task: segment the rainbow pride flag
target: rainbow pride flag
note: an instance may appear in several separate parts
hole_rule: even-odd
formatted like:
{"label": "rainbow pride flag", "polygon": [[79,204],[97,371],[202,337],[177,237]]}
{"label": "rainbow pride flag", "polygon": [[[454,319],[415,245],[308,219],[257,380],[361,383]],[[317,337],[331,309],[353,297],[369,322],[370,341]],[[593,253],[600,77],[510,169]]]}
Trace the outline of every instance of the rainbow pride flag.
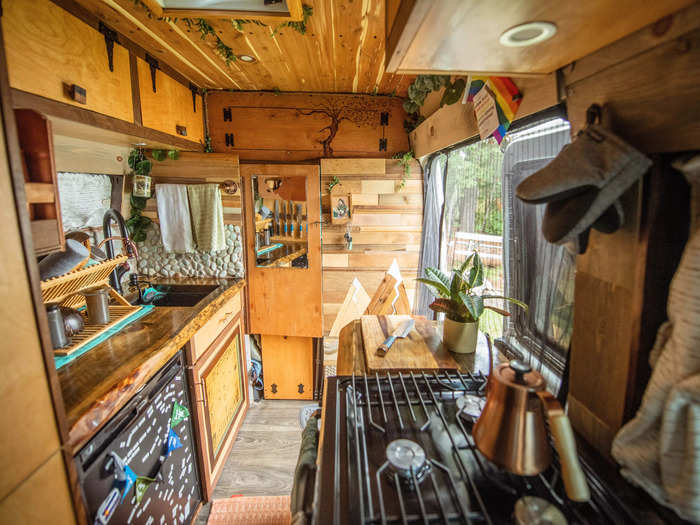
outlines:
{"label": "rainbow pride flag", "polygon": [[522,95],[511,79],[507,77],[492,77],[472,76],[470,80],[469,90],[467,100],[472,101],[474,97],[485,85],[490,93],[494,98],[499,120],[499,126],[493,134],[499,145],[501,143],[514,118],[517,111],[522,100]]}

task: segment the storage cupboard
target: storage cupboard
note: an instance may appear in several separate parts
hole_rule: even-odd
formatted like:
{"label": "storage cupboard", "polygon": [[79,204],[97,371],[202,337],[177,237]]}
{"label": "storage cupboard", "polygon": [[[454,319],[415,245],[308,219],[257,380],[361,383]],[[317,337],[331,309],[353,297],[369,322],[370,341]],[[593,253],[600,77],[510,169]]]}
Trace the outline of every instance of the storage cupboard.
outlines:
{"label": "storage cupboard", "polygon": [[192,92],[188,87],[156,69],[155,74],[155,92],[151,69],[151,65],[138,57],[137,63],[142,122],[143,126],[149,128],[196,142],[203,142],[203,119],[202,96]]}
{"label": "storage cupboard", "polygon": [[[129,122],[134,122],[129,52],[120,45],[113,45],[113,71],[110,70],[104,35],[48,0],[35,0],[30,10],[22,1],[4,2],[1,16],[10,87]],[[84,101],[75,100],[72,91],[74,85],[84,89]]]}
{"label": "storage cupboard", "polygon": [[[199,444],[199,459],[204,497],[207,501],[211,499],[214,487],[220,476],[248,407],[247,371],[244,347],[239,294],[222,306],[220,315],[215,315],[195,336],[188,346],[187,353],[191,397],[194,401],[194,422]],[[212,332],[209,323],[219,327],[219,332],[203,353],[198,353],[195,341],[201,345],[206,337],[211,337]],[[230,308],[238,306],[238,311],[232,313]]]}

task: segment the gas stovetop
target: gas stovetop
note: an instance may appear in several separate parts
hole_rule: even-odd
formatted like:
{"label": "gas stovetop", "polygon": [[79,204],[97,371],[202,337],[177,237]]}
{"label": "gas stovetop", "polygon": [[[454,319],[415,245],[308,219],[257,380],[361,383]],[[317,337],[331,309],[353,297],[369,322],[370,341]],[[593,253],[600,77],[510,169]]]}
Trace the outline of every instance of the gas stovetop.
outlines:
{"label": "gas stovetop", "polygon": [[[316,478],[313,522],[319,524],[453,523],[495,524],[516,523],[576,523],[607,524],[635,523],[634,517],[614,494],[608,491],[584,462],[583,467],[588,477],[592,495],[590,503],[576,503],[566,499],[556,458],[548,470],[537,476],[527,477],[513,475],[492,464],[476,448],[470,431],[485,402],[486,376],[453,372],[417,372],[410,373],[328,378],[320,456],[320,470]],[[533,521],[533,517],[543,515],[548,521]]]}

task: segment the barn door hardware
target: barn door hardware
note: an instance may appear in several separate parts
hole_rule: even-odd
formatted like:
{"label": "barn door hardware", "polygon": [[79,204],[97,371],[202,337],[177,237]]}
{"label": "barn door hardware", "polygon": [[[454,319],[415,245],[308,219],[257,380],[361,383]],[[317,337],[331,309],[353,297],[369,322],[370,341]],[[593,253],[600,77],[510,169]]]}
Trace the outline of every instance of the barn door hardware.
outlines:
{"label": "barn door hardware", "polygon": [[114,43],[117,42],[118,44],[118,36],[117,32],[113,30],[100,21],[98,29],[100,33],[104,35],[105,42],[108,59],[109,70],[112,72],[114,71],[113,53],[114,47]]}
{"label": "barn door hardware", "polygon": [[187,136],[187,131],[186,126],[176,125],[176,133],[181,136]]}
{"label": "barn door hardware", "polygon": [[234,134],[232,133],[226,133],[225,136],[225,143],[226,147],[233,147],[235,146],[234,139]]}
{"label": "barn door hardware", "polygon": [[387,139],[385,138],[380,138],[379,141],[379,151],[387,151]]}
{"label": "barn door hardware", "polygon": [[299,394],[303,394],[304,392],[304,386],[303,384],[299,384],[298,387],[298,392]]}
{"label": "barn door hardware", "polygon": [[387,112],[381,112],[380,117],[380,125],[383,126],[388,126],[389,122],[389,113]]}
{"label": "barn door hardware", "polygon": [[226,108],[223,108],[223,119],[225,122],[228,121],[232,121],[232,111],[230,107]]}
{"label": "barn door hardware", "polygon": [[274,394],[276,394],[278,390],[277,387],[277,386],[274,382],[271,386],[271,392]]}
{"label": "barn door hardware", "polygon": [[196,95],[198,94],[199,90],[197,86],[190,82],[189,87],[190,90],[192,94],[193,108],[194,113],[196,113]]}
{"label": "barn door hardware", "polygon": [[158,60],[150,55],[146,53],[145,58],[146,62],[149,64],[151,75],[152,84],[152,88],[154,93],[156,92],[156,70],[160,69]]}

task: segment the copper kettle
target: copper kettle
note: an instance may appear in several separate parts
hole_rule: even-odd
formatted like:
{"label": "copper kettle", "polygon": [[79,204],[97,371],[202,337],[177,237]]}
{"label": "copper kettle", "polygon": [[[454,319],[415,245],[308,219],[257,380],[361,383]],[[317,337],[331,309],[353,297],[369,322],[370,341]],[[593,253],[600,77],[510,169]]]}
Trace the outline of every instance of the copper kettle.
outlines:
{"label": "copper kettle", "polygon": [[568,418],[556,398],[546,391],[544,378],[525,363],[516,360],[500,364],[493,370],[493,360],[491,355],[491,360],[486,402],[482,412],[473,429],[473,436],[477,447],[490,461],[517,475],[532,476],[544,471],[553,460],[545,425],[545,414],[560,460],[563,481],[568,498],[574,501],[588,501],[591,497],[587,482],[579,462],[572,428]]}

